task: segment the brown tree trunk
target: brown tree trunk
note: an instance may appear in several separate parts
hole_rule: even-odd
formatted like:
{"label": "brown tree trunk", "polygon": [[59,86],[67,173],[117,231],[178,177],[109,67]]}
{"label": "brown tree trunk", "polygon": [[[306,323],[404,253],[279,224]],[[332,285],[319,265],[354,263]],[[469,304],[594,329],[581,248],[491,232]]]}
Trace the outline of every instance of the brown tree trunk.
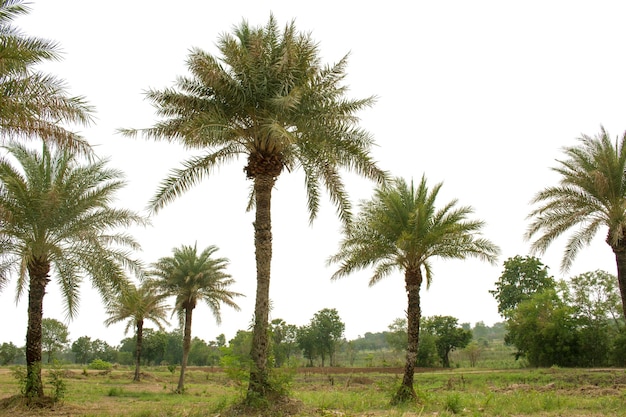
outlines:
{"label": "brown tree trunk", "polygon": [[136,323],[136,341],[135,364],[135,368],[134,381],[140,381],[140,371],[141,353],[142,347],[143,325],[143,320],[138,320]]}
{"label": "brown tree trunk", "polygon": [[611,246],[615,255],[617,270],[618,285],[621,297],[623,312],[623,316],[626,320],[626,239],[620,241],[619,245],[616,247]]}
{"label": "brown tree trunk", "polygon": [[177,390],[178,393],[184,393],[184,383],[185,373],[187,365],[191,344],[191,331],[192,317],[193,307],[186,307],[185,310],[185,321],[184,325],[183,346],[183,355],[181,365],[181,370]]}
{"label": "brown tree trunk", "polygon": [[26,338],[26,351],[27,379],[25,389],[25,393],[27,397],[38,397],[40,398],[44,396],[43,386],[41,376],[42,339],[43,300],[46,286],[49,281],[49,276],[50,264],[46,259],[34,258],[28,263],[29,281],[28,324]]}
{"label": "brown tree trunk", "polygon": [[407,320],[407,336],[408,338],[405,369],[402,384],[391,401],[396,404],[416,399],[417,397],[414,387],[414,374],[419,342],[419,334],[421,314],[420,299],[420,288],[422,281],[421,271],[418,266],[414,268],[408,268],[405,272],[405,287],[408,299]]}
{"label": "brown tree trunk", "polygon": [[267,364],[268,344],[269,291],[270,287],[270,276],[272,252],[271,207],[271,192],[276,180],[272,175],[260,174],[254,178],[254,185],[256,212],[254,225],[255,235],[255,250],[257,277],[257,283],[253,335],[251,351],[252,363],[247,398],[253,400],[258,397],[266,398],[271,390],[268,378]]}

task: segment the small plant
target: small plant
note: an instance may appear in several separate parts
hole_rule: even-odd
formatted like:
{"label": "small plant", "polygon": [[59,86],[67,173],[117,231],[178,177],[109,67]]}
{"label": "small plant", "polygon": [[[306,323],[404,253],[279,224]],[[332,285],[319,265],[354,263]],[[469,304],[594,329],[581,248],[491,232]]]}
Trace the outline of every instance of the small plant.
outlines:
{"label": "small plant", "polygon": [[108,396],[113,397],[117,397],[123,395],[124,391],[122,388],[118,387],[111,387],[108,392]]}
{"label": "small plant", "polygon": [[453,393],[448,395],[447,394],[445,401],[445,408],[446,410],[455,414],[462,412],[463,408],[461,398],[459,394],[457,393]]}
{"label": "small plant", "polygon": [[49,383],[53,386],[52,398],[54,402],[58,402],[63,399],[67,390],[66,384],[63,378],[65,376],[65,372],[59,365],[57,361],[54,361],[54,365],[52,369],[50,369],[48,373],[49,379]]}
{"label": "small plant", "polygon": [[170,365],[167,365],[167,368],[171,374],[174,374],[176,370],[176,365],[172,364],[168,364]]}
{"label": "small plant", "polygon": [[109,362],[99,359],[94,359],[89,365],[90,370],[91,369],[97,370],[110,371],[112,368],[112,364]]}
{"label": "small plant", "polygon": [[25,395],[26,391],[27,381],[27,374],[26,367],[20,366],[15,366],[17,367],[12,368],[12,374],[14,378],[18,383],[19,389],[20,394]]}

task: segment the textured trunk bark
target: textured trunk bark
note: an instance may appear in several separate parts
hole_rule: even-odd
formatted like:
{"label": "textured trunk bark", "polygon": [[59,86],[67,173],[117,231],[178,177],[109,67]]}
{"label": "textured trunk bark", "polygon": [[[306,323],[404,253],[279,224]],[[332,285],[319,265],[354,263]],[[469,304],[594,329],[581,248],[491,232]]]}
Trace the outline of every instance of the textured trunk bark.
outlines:
{"label": "textured trunk bark", "polygon": [[393,403],[400,403],[417,398],[414,388],[414,374],[419,342],[419,334],[421,314],[420,299],[420,289],[422,281],[422,276],[419,267],[415,268],[408,268],[405,272],[405,287],[408,299],[407,320],[407,334],[408,338],[407,342],[406,362],[402,384],[393,399]]}
{"label": "textured trunk bark", "polygon": [[139,320],[136,324],[136,341],[135,364],[135,368],[134,381],[140,381],[140,369],[141,353],[142,347],[143,325],[143,320]]}
{"label": "textured trunk bark", "polygon": [[191,345],[191,331],[192,317],[193,307],[187,307],[185,310],[185,321],[184,325],[183,348],[183,355],[181,365],[181,370],[177,390],[178,393],[184,393],[184,381],[188,358]]}
{"label": "textured trunk bark", "polygon": [[43,301],[46,286],[49,281],[49,276],[50,264],[46,259],[36,258],[28,262],[29,281],[28,324],[26,338],[26,353],[27,375],[26,388],[25,392],[27,397],[44,397],[43,386],[41,376],[42,340]]}
{"label": "textured trunk bark", "polygon": [[626,240],[623,244],[621,240],[619,246],[615,247],[611,247],[615,255],[617,270],[618,285],[619,287],[622,302],[623,314],[623,318],[626,318]]}
{"label": "textured trunk bark", "polygon": [[272,252],[271,209],[271,192],[276,180],[273,176],[265,174],[254,177],[254,185],[256,212],[254,225],[255,235],[255,250],[257,277],[257,283],[253,335],[251,351],[252,363],[247,398],[251,400],[260,397],[265,398],[271,389],[269,384],[267,366],[268,342],[269,294],[270,284],[270,276]]}

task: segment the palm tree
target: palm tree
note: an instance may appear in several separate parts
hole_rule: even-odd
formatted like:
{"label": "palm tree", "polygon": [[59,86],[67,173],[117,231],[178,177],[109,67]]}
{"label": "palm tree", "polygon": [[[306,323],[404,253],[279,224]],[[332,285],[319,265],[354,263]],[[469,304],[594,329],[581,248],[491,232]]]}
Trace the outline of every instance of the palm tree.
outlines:
{"label": "palm tree", "polygon": [[164,118],[153,127],[144,130],[126,129],[121,132],[131,136],[141,133],[155,140],[179,141],[190,149],[204,149],[204,153],[186,160],[182,168],[174,170],[162,183],[151,203],[152,210],[156,212],[211,174],[214,169],[243,155],[247,162],[244,168],[247,178],[252,181],[251,198],[247,209],[255,209],[254,233],[257,279],[250,379],[248,398],[264,398],[273,391],[267,375],[269,292],[272,250],[271,201],[273,187],[281,173],[301,168],[304,173],[310,222],[317,216],[322,188],[326,189],[343,223],[349,223],[351,216],[351,205],[340,174],[343,168],[383,183],[387,174],[378,168],[368,153],[373,142],[369,135],[357,126],[356,112],[373,104],[373,98],[354,100],[345,98],[346,87],[340,85],[345,76],[347,56],[334,65],[322,67],[317,46],[308,34],[298,33],[293,22],[281,32],[274,17],[270,16],[267,26],[254,28],[244,21],[234,31],[234,35],[223,34],[217,43],[222,57],[217,57],[198,49],[193,49],[187,61],[191,76],[179,78],[174,88],[148,91],[147,96],[155,105],[158,115]]}
{"label": "palm tree", "polygon": [[57,44],[48,40],[26,36],[10,24],[15,17],[29,13],[30,8],[21,0],[0,0],[0,134],[5,138],[39,138],[49,143],[90,154],[90,146],[80,135],[58,125],[60,121],[88,125],[91,121],[92,108],[86,104],[84,98],[68,96],[64,81],[37,71],[33,68],[42,62],[61,59]]}
{"label": "palm tree", "polygon": [[106,300],[127,284],[125,268],[139,271],[140,264],[130,258],[129,249],[136,249],[140,246],[127,234],[113,231],[118,227],[126,228],[146,221],[132,211],[110,208],[114,195],[124,184],[121,171],[105,168],[106,160],[80,165],[73,154],[67,151],[51,152],[45,143],[41,153],[17,144],[4,146],[9,155],[0,159],[0,283],[5,284],[11,271],[17,272],[17,302],[28,284],[28,328],[26,338],[27,383],[26,395],[43,397],[40,366],[42,351],[42,311],[44,294],[51,275],[55,276],[66,303],[66,315],[71,319],[78,311],[79,286],[86,276]]}
{"label": "palm tree", "polygon": [[167,324],[166,316],[168,307],[165,302],[164,297],[157,293],[156,289],[147,282],[138,287],[131,284],[123,291],[117,295],[107,306],[106,313],[109,316],[104,323],[107,326],[127,320],[125,331],[126,334],[132,325],[134,326],[136,334],[135,367],[134,381],[140,381],[140,366],[142,346],[143,327],[145,321],[152,321],[161,331],[163,328],[163,324]]}
{"label": "palm tree", "polygon": [[338,253],[329,258],[329,264],[340,263],[339,269],[333,274],[332,279],[342,278],[357,270],[374,267],[374,272],[369,282],[370,287],[396,270],[403,271],[408,301],[407,315],[408,323],[408,339],[405,370],[401,387],[394,396],[393,402],[397,403],[416,398],[414,387],[414,371],[417,355],[421,314],[420,299],[420,288],[425,277],[427,289],[432,279],[432,259],[436,257],[443,259],[464,259],[468,257],[475,257],[495,263],[499,248],[479,235],[484,223],[476,220],[467,220],[473,210],[470,206],[456,207],[457,201],[453,200],[438,210],[435,205],[442,183],[437,184],[429,191],[424,175],[417,189],[401,179],[395,179],[393,186],[377,188],[372,199],[361,203],[360,211],[352,227],[346,231]]}
{"label": "palm tree", "polygon": [[626,153],[626,133],[613,142],[605,129],[601,126],[601,132],[594,137],[583,135],[579,138],[580,145],[563,148],[567,159],[556,161],[560,164],[552,169],[561,175],[560,185],[547,187],[533,198],[532,203],[538,205],[528,216],[532,221],[526,232],[526,238],[530,239],[539,233],[540,237],[531,244],[531,250],[535,253],[543,254],[555,239],[572,229],[576,229],[567,242],[560,269],[565,272],[570,268],[580,249],[590,244],[600,228],[606,227],[608,231],[605,241],[611,248],[616,258],[618,284],[620,290],[624,317],[626,318]]}
{"label": "palm tree", "polygon": [[175,303],[173,312],[177,313],[183,330],[183,355],[177,392],[182,393],[184,389],[184,380],[188,357],[191,345],[191,336],[192,314],[198,302],[204,301],[210,308],[218,324],[221,324],[220,303],[226,304],[239,312],[239,307],[232,299],[243,294],[227,290],[235,281],[224,271],[228,264],[228,258],[212,258],[218,247],[211,245],[198,254],[196,246],[188,246],[184,245],[180,248],[174,248],[172,257],[163,257],[153,264],[149,276],[154,278],[152,284],[161,290],[163,295],[175,297]]}

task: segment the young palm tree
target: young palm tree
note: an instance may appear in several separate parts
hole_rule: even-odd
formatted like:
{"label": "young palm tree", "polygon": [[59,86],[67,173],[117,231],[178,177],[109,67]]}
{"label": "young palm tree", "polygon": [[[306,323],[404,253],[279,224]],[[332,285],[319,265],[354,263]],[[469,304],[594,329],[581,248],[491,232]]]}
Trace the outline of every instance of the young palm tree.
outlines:
{"label": "young palm tree", "polygon": [[26,395],[43,397],[40,367],[42,351],[42,311],[44,294],[51,275],[55,275],[66,303],[66,313],[70,319],[78,312],[78,300],[80,284],[87,277],[106,300],[126,285],[125,267],[139,272],[139,264],[130,258],[129,249],[137,249],[138,245],[128,234],[113,232],[118,227],[126,228],[146,221],[132,211],[110,208],[115,194],[123,185],[122,173],[105,167],[106,160],[82,165],[67,151],[51,152],[44,143],[42,153],[28,149],[18,143],[3,147],[9,154],[0,159],[0,254],[0,284],[5,284],[12,270],[18,273],[16,300],[19,300],[28,284],[28,327],[26,338],[27,385]]}
{"label": "young palm tree", "polygon": [[147,95],[163,119],[150,129],[121,131],[132,136],[139,133],[156,140],[180,141],[189,148],[204,149],[205,153],[185,161],[183,168],[175,170],[162,184],[151,204],[153,210],[157,211],[211,174],[213,170],[244,155],[247,161],[244,171],[252,183],[251,199],[247,209],[255,208],[254,231],[257,279],[252,350],[253,365],[250,372],[249,398],[266,397],[272,390],[267,376],[269,292],[272,251],[271,200],[273,187],[281,173],[301,168],[304,173],[311,222],[315,218],[319,208],[321,189],[325,188],[338,208],[339,217],[347,224],[351,218],[351,207],[340,173],[343,168],[383,183],[387,175],[378,168],[368,153],[373,142],[368,134],[357,126],[356,112],[373,104],[373,98],[354,100],[345,98],[346,88],[340,84],[345,76],[346,56],[335,65],[322,67],[317,46],[309,36],[297,32],[293,22],[280,31],[274,17],[270,16],[267,26],[254,28],[244,22],[234,30],[234,35],[225,34],[217,41],[221,57],[216,57],[198,49],[193,49],[187,61],[191,76],[179,78],[175,87],[163,90],[150,90]]}
{"label": "young palm tree", "polygon": [[531,251],[542,254],[555,239],[572,229],[576,228],[567,242],[561,265],[562,271],[568,271],[580,249],[589,244],[601,228],[606,227],[608,231],[606,241],[613,251],[616,261],[618,282],[622,300],[623,314],[626,319],[626,133],[613,142],[603,126],[600,133],[594,137],[583,135],[579,138],[579,146],[565,147],[564,152],[567,158],[552,169],[561,175],[560,185],[546,188],[535,196],[531,203],[539,205],[527,217],[532,220],[525,237],[530,240],[539,233],[540,237],[531,244]]}
{"label": "young palm tree", "polygon": [[89,145],[81,136],[60,126],[60,121],[85,125],[90,124],[92,108],[86,104],[84,98],[68,96],[64,82],[52,76],[36,71],[34,66],[43,62],[60,58],[57,44],[47,40],[26,36],[11,25],[13,19],[30,11],[22,0],[0,0],[0,76],[0,135],[4,138],[39,138],[49,143],[54,143],[63,147],[87,153],[91,152]]}
{"label": "young palm tree", "polygon": [[341,267],[333,274],[332,279],[342,278],[357,270],[374,267],[374,273],[368,285],[373,285],[396,270],[404,272],[405,287],[408,297],[407,317],[408,321],[408,339],[405,370],[401,387],[394,396],[393,402],[397,403],[416,398],[414,387],[414,371],[417,355],[421,314],[420,301],[420,288],[425,277],[427,289],[432,279],[432,259],[436,257],[444,259],[464,259],[468,257],[476,257],[494,263],[500,250],[494,244],[479,236],[484,222],[467,219],[473,211],[471,207],[456,207],[457,201],[453,200],[438,210],[434,204],[442,184],[438,184],[431,190],[427,187],[426,178],[424,176],[417,188],[398,178],[391,187],[377,187],[372,200],[361,203],[361,210],[351,228],[347,229],[337,254],[329,258],[329,264],[339,263]]}
{"label": "young palm tree", "polygon": [[151,321],[155,324],[162,330],[163,324],[167,324],[166,316],[168,307],[163,296],[157,293],[156,289],[147,282],[138,287],[131,284],[123,291],[115,296],[115,298],[107,305],[106,314],[110,317],[103,323],[107,326],[127,320],[125,331],[126,334],[132,325],[134,326],[136,334],[135,367],[134,381],[140,381],[140,366],[142,346],[143,327],[145,321]]}
{"label": "young palm tree", "polygon": [[182,393],[184,389],[184,380],[188,357],[191,345],[191,336],[192,314],[198,302],[204,301],[210,308],[218,324],[222,323],[220,311],[221,303],[225,304],[239,311],[239,307],[232,299],[243,294],[227,290],[235,282],[225,271],[229,261],[225,258],[212,258],[213,254],[219,249],[215,246],[210,246],[198,254],[196,246],[184,246],[180,248],[174,248],[172,257],[164,257],[153,264],[149,275],[154,278],[152,284],[161,290],[163,295],[175,297],[174,313],[177,313],[184,331],[183,338],[183,355],[177,392]]}

